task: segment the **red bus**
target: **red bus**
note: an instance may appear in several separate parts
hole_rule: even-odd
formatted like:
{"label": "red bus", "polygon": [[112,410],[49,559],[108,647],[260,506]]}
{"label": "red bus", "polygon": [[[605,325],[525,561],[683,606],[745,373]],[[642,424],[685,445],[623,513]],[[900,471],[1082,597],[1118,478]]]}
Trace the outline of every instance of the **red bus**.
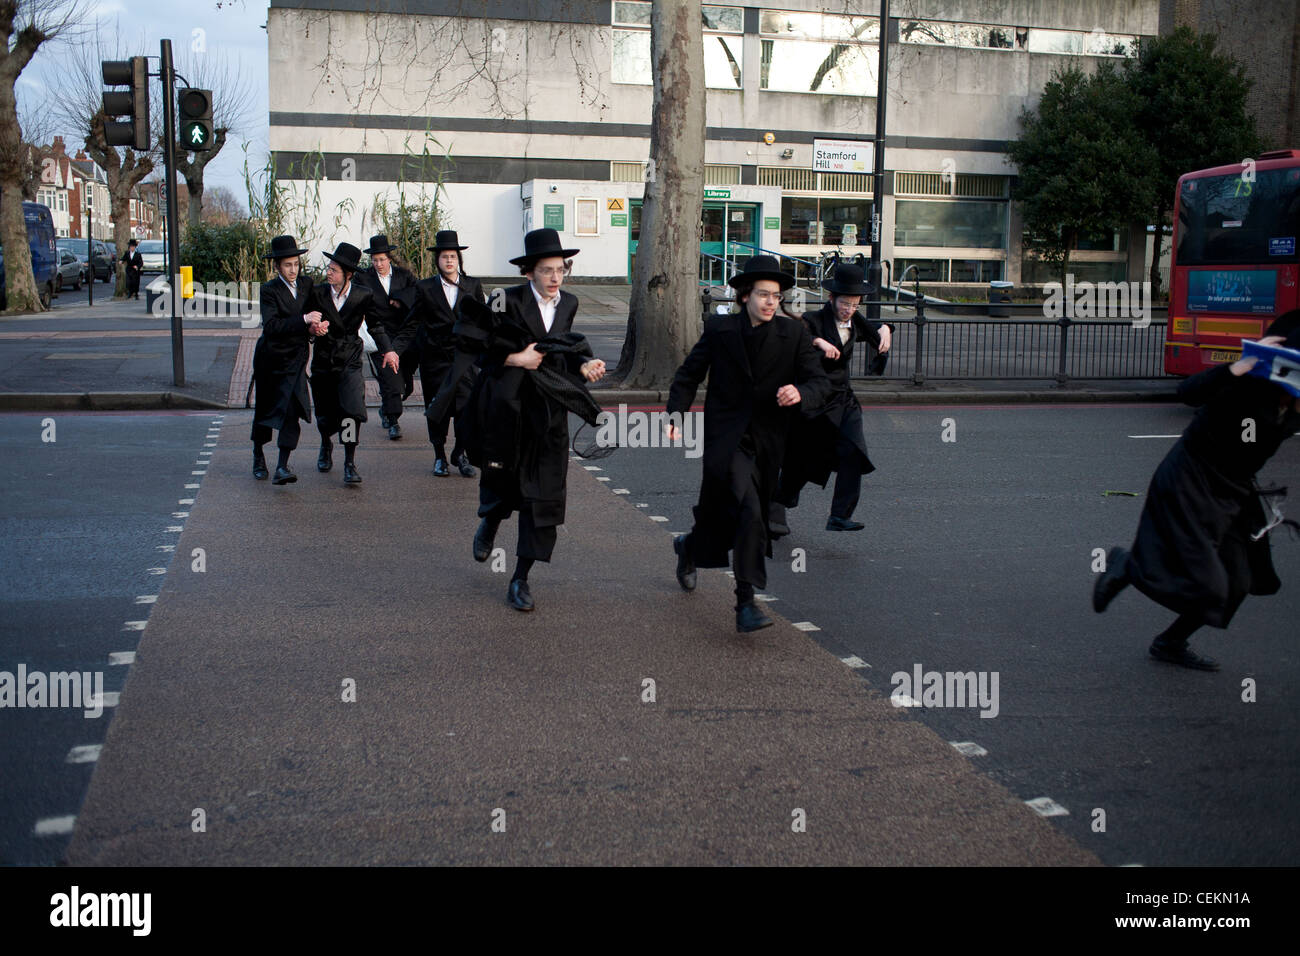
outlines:
{"label": "red bus", "polygon": [[1297,241],[1300,236],[1300,149],[1265,152],[1258,160],[1184,174],[1178,181],[1175,201],[1168,318],[1165,346],[1165,371],[1171,374],[1192,375],[1216,364],[1238,360],[1243,339],[1257,339],[1274,317],[1299,306]]}

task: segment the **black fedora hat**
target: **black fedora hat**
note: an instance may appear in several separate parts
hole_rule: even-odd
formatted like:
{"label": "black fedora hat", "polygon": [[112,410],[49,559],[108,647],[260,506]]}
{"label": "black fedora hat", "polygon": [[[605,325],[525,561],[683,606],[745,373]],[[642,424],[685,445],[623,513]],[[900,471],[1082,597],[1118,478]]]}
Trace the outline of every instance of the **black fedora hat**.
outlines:
{"label": "black fedora hat", "polygon": [[752,257],[746,262],[743,270],[727,280],[729,285],[736,289],[743,284],[751,285],[758,280],[769,280],[777,282],[782,292],[795,284],[794,276],[780,269],[777,259],[771,256],[761,255]]}
{"label": "black fedora hat", "polygon": [[831,277],[822,281],[822,288],[834,295],[859,296],[866,295],[870,287],[866,284],[864,270],[856,265],[846,264],[838,264],[834,269]]}
{"label": "black fedora hat", "polygon": [[275,236],[271,241],[270,252],[264,255],[264,259],[274,259],[289,258],[306,254],[308,250],[299,248],[295,238],[290,235]]}
{"label": "black fedora hat", "polygon": [[470,248],[459,244],[457,232],[453,230],[443,230],[437,232],[435,238],[435,245],[426,248],[430,251],[438,252],[445,251],[461,251]]}
{"label": "black fedora hat", "polygon": [[324,253],[324,255],[345,269],[353,272],[358,271],[361,253],[357,247],[349,243],[340,243],[333,254]]}
{"label": "black fedora hat", "polygon": [[390,246],[387,235],[382,234],[371,236],[369,247],[363,250],[367,255],[386,254],[396,251],[396,247]]}
{"label": "black fedora hat", "polygon": [[525,236],[525,254],[508,261],[512,264],[523,267],[530,267],[542,258],[555,257],[567,258],[578,253],[579,249],[563,249],[557,230],[548,228],[530,231]]}

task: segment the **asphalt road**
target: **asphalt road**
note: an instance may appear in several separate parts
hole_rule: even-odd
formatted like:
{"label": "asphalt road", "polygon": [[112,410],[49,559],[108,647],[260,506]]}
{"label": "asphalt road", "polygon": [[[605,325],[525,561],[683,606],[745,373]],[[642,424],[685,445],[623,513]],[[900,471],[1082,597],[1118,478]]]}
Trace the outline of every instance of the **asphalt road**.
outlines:
{"label": "asphalt road", "polygon": [[[875,472],[867,477],[856,517],[868,525],[862,532],[826,532],[831,490],[808,486],[768,567],[771,604],[789,619],[821,628],[812,635],[837,654],[860,658],[865,679],[884,695],[904,687],[892,677],[915,671],[999,673],[998,715],[981,718],[979,708],[914,708],[908,713],[952,742],[975,743],[988,752],[972,759],[986,773],[1026,800],[1047,796],[1069,813],[1052,819],[1059,828],[1108,864],[1295,865],[1300,861],[1300,824],[1296,816],[1300,766],[1293,740],[1300,726],[1300,658],[1294,647],[1300,608],[1300,540],[1275,534],[1274,559],[1285,588],[1273,598],[1248,598],[1228,631],[1202,630],[1191,646],[1221,660],[1219,674],[1191,672],[1147,659],[1146,646],[1174,617],[1130,588],[1100,617],[1090,607],[1094,550],[1131,543],[1150,476],[1173,441],[1181,431],[1192,413],[1184,406],[960,407],[865,409],[865,428]],[[679,531],[689,530],[701,465],[678,449],[622,449],[590,466]],[[1260,479],[1300,487],[1300,442],[1292,440],[1267,465]],[[701,588],[730,588],[722,572],[702,573]],[[1242,702],[1245,680],[1257,683],[1257,703]],[[662,574],[672,573],[672,555],[665,549]],[[1106,495],[1107,491],[1137,492],[1137,497]],[[955,441],[942,441],[949,421]]]}
{"label": "asphalt road", "polygon": [[[131,622],[147,621],[153,606],[138,600],[157,595],[172,553],[162,549],[178,535],[165,529],[182,526],[202,478],[192,474],[211,453],[206,435],[215,417],[210,413],[94,414],[61,413],[48,415],[0,414],[0,479],[6,492],[0,524],[0,670],[14,675],[20,663],[30,672],[96,672],[106,695],[121,692],[132,655],[142,634]],[[70,818],[78,813],[95,765],[93,755],[104,739],[115,708],[107,706],[99,717],[86,717],[86,708],[4,708],[0,718],[0,864],[51,864],[61,859],[70,835]],[[38,825],[52,832],[37,836]]]}

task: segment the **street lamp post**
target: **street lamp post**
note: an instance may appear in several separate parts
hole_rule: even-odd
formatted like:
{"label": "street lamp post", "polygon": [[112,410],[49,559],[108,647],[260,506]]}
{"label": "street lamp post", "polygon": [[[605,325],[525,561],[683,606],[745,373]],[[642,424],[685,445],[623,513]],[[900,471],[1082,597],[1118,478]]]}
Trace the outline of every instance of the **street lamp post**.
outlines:
{"label": "street lamp post", "polygon": [[887,62],[889,19],[889,0],[880,0],[878,82],[876,109],[876,122],[871,233],[871,257],[868,272],[868,282],[873,291],[872,298],[874,304],[867,305],[866,314],[868,319],[878,321],[880,317],[879,301],[883,298],[881,242],[883,229],[883,192],[885,168],[884,161],[886,126]]}

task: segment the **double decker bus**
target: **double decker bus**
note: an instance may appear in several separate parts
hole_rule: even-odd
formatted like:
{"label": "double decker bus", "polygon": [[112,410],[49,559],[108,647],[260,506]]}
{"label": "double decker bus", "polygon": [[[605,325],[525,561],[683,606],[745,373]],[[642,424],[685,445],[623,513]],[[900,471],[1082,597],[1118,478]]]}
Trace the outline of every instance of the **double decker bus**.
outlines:
{"label": "double decker bus", "polygon": [[1300,233],[1300,149],[1265,152],[1257,160],[1188,173],[1178,180],[1175,203],[1165,368],[1169,374],[1188,375],[1240,358],[1242,339],[1258,339],[1274,317],[1300,306],[1297,243]]}

